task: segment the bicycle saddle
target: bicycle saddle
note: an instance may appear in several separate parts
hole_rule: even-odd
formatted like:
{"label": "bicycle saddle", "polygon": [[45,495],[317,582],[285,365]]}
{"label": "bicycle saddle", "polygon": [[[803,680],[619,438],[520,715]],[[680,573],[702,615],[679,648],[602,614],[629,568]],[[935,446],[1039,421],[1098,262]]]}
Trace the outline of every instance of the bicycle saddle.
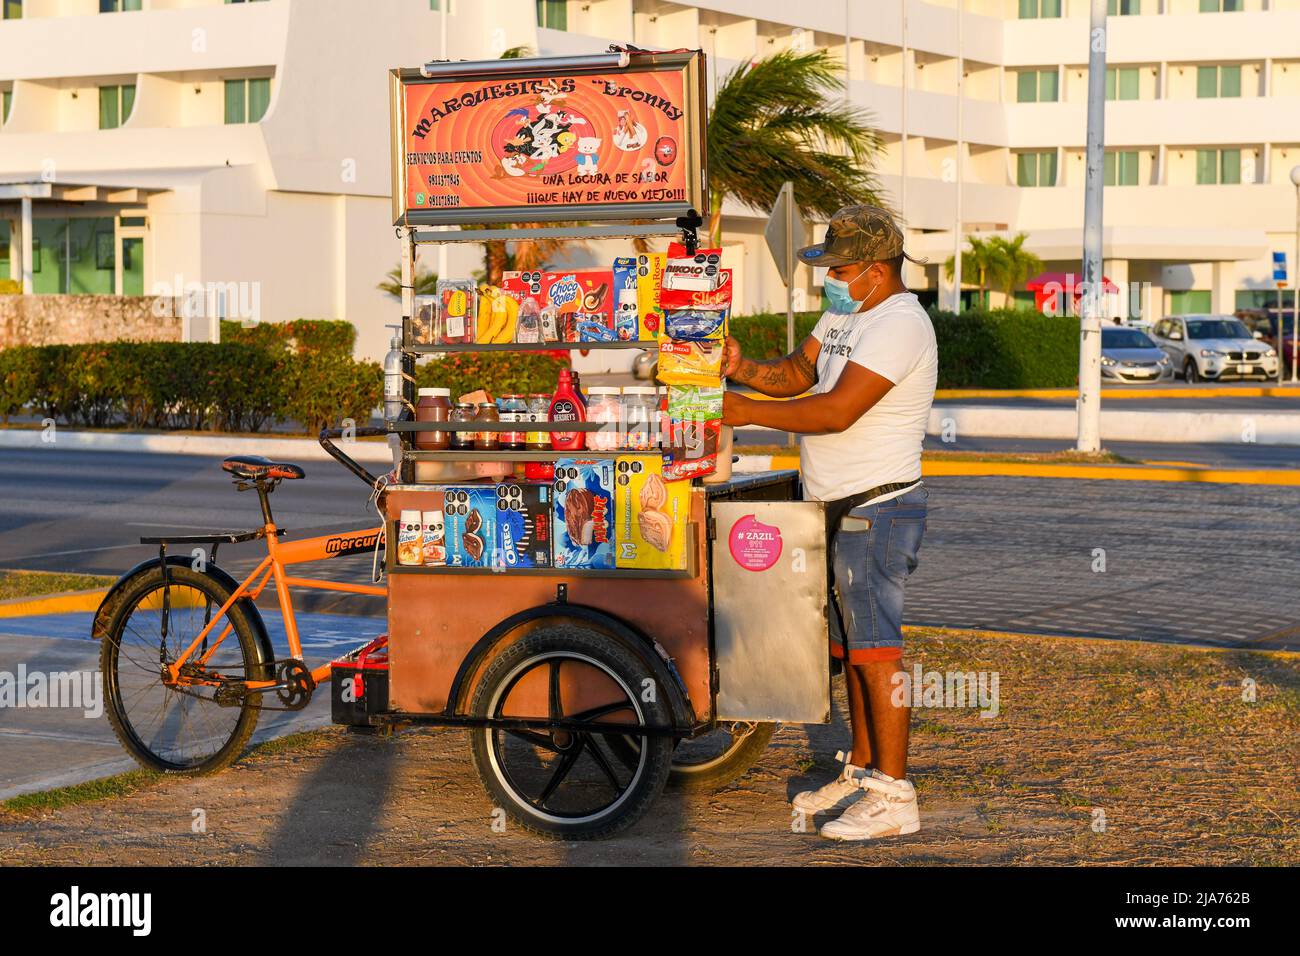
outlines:
{"label": "bicycle saddle", "polygon": [[292,463],[274,462],[262,456],[233,456],[225,459],[222,463],[223,470],[239,478],[250,480],[273,479],[299,479],[305,477],[305,471],[300,467]]}

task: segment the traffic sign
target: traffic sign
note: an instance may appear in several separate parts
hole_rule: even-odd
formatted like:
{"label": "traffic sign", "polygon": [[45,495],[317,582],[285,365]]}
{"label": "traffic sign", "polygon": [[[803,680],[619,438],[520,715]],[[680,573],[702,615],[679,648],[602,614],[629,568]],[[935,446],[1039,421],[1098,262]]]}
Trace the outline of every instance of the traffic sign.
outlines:
{"label": "traffic sign", "polygon": [[1288,285],[1287,262],[1286,252],[1280,251],[1274,251],[1272,254],[1273,268],[1273,281],[1278,289],[1286,288]]}

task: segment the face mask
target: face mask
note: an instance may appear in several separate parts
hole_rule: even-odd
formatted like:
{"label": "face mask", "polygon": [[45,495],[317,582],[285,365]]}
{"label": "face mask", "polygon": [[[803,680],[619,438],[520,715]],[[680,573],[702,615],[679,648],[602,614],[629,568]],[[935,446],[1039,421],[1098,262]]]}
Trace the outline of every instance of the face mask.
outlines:
{"label": "face mask", "polygon": [[851,282],[856,281],[868,270],[864,270],[852,280],[848,281],[841,280],[828,276],[824,279],[823,288],[829,302],[830,311],[841,314],[852,314],[858,312],[865,302],[869,300],[878,286],[874,286],[863,299],[857,300],[853,299],[850,290]]}

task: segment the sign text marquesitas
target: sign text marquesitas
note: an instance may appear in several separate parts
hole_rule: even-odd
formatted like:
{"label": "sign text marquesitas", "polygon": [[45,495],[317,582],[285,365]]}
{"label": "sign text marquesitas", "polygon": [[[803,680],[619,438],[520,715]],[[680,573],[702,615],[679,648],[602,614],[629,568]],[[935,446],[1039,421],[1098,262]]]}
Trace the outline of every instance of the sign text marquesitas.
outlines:
{"label": "sign text marquesitas", "polygon": [[687,152],[700,137],[685,69],[483,79],[402,84],[402,171],[405,208],[409,214],[537,207],[682,205],[695,201]]}

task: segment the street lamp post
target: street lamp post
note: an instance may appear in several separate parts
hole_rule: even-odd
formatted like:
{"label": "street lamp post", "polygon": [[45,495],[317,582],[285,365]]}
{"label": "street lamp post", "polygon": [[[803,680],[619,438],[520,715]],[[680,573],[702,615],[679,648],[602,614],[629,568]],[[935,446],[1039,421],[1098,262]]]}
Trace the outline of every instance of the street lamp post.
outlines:
{"label": "street lamp post", "polygon": [[1077,413],[1077,449],[1086,452],[1100,452],[1101,335],[1103,224],[1104,123],[1107,21],[1107,0],[1092,0],[1090,14],[1084,217],[1082,266],[1084,292],[1080,301],[1081,321]]}
{"label": "street lamp post", "polygon": [[[1292,375],[1291,380],[1295,384],[1299,379],[1300,371],[1297,367],[1297,351],[1300,346],[1300,164],[1290,170],[1290,178],[1296,189],[1297,202],[1296,207],[1296,254],[1293,267],[1295,277],[1293,281]],[[1282,345],[1283,316],[1279,312],[1278,345]],[[1283,356],[1279,347],[1279,362]]]}

